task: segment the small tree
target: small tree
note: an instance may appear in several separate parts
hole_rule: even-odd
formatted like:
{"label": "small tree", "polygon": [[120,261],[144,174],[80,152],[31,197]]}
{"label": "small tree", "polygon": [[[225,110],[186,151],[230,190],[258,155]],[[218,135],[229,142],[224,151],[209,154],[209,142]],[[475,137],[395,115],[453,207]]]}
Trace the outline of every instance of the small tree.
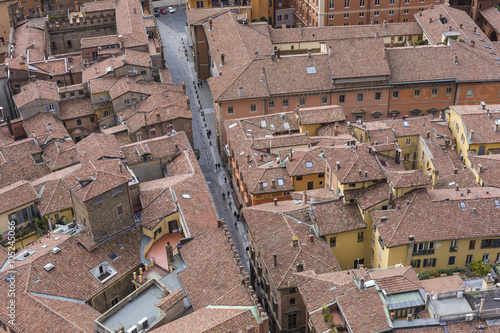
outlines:
{"label": "small tree", "polygon": [[484,263],[481,259],[477,259],[473,261],[472,261],[469,266],[469,269],[476,274],[476,276],[480,277],[485,276],[489,273],[491,272],[490,267]]}

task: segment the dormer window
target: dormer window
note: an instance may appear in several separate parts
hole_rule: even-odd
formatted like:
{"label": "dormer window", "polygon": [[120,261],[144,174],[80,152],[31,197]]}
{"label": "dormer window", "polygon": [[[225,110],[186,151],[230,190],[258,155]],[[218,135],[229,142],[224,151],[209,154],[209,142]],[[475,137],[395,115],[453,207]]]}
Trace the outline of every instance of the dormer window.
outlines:
{"label": "dormer window", "polygon": [[77,177],[77,181],[79,182],[81,187],[84,187],[94,180],[94,177],[90,176],[84,176],[82,177]]}
{"label": "dormer window", "polygon": [[92,275],[96,278],[102,283],[103,283],[108,280],[118,272],[106,261],[105,261],[90,271]]}

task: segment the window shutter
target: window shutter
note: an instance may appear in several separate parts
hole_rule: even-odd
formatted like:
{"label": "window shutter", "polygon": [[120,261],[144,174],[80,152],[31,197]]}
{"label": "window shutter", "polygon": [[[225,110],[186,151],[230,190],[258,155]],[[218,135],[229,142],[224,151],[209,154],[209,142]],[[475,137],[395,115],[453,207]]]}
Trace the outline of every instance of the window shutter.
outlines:
{"label": "window shutter", "polygon": [[432,267],[435,267],[436,265],[436,258],[433,258],[432,261]]}
{"label": "window shutter", "polygon": [[55,111],[58,111],[58,104],[56,104],[58,103],[54,104],[54,107]]}
{"label": "window shutter", "polygon": [[46,111],[49,112],[50,112],[50,108],[49,105],[46,105]]}
{"label": "window shutter", "polygon": [[419,258],[417,261],[417,268],[420,268],[421,261]]}

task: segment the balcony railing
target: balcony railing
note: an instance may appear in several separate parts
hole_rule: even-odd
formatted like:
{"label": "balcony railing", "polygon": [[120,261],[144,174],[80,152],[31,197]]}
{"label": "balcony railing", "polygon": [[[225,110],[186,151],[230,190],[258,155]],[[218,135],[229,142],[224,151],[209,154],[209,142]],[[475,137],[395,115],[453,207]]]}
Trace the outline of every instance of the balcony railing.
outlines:
{"label": "balcony railing", "polygon": [[434,254],[435,252],[435,250],[433,249],[429,250],[422,250],[417,252],[413,252],[412,254],[413,256],[418,255],[423,255]]}

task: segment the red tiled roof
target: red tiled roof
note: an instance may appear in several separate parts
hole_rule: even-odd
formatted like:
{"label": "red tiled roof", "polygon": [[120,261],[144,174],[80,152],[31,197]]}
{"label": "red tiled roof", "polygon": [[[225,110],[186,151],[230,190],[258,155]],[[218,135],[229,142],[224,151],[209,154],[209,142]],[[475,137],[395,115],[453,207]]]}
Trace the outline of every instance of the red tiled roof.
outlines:
{"label": "red tiled roof", "polygon": [[31,203],[33,203],[39,198],[37,193],[30,182],[26,181],[18,181],[8,186],[4,187],[0,189],[0,214],[2,214],[21,206]]}
{"label": "red tiled roof", "polygon": [[[237,306],[250,306],[254,305],[248,290],[242,282],[244,278],[237,266],[232,250],[227,243],[227,239],[223,232],[222,228],[214,228],[199,236],[182,247],[180,251],[187,267],[186,269],[178,274],[183,286],[195,312],[210,305]],[[227,297],[230,293],[231,297]]]}
{"label": "red tiled roof", "polygon": [[70,138],[70,136],[62,122],[54,117],[51,113],[41,112],[23,121],[23,126],[29,138],[36,138],[39,145],[43,147],[46,144],[53,140],[65,140],[66,138]]}
{"label": "red tiled roof", "polygon": [[82,163],[85,163],[89,161],[94,161],[103,159],[124,158],[122,151],[115,136],[105,134],[93,133],[76,144],[76,148],[79,158]]}
{"label": "red tiled roof", "polygon": [[[314,270],[318,273],[328,272],[339,269],[339,265],[333,253],[325,240],[315,236],[313,242],[309,242],[309,226],[303,223],[299,224],[292,215],[294,211],[282,212],[276,212],[277,208],[287,208],[280,203],[276,206],[272,204],[265,204],[243,209],[243,215],[247,223],[249,232],[255,244],[263,262],[267,269],[270,278],[278,289],[297,286],[293,276],[297,263],[302,263],[305,270]],[[292,237],[298,237],[298,245],[291,247]],[[278,265],[274,266],[273,254],[277,254]]]}
{"label": "red tiled roof", "polygon": [[[62,250],[56,254],[50,252],[38,258],[31,263],[30,277],[27,283],[27,292],[38,293],[87,301],[100,292],[112,285],[127,274],[139,264],[140,257],[141,231],[136,227],[120,233],[106,241],[92,251],[87,251],[73,236],[57,246]],[[102,284],[90,271],[104,262],[105,260],[118,272]],[[55,267],[48,272],[42,267],[50,262]],[[113,253],[117,254],[119,258],[112,260],[108,257]],[[34,277],[39,278],[38,282],[34,281]]]}
{"label": "red tiled roof", "polygon": [[[111,160],[104,160],[90,161],[85,164],[65,177],[64,182],[79,199],[84,202],[126,183],[132,180],[132,177],[121,161],[115,159]],[[85,179],[89,181],[87,184],[82,183],[77,179]]]}
{"label": "red tiled roof", "polygon": [[182,300],[186,295],[184,291],[179,289],[175,289],[170,293],[163,299],[155,305],[155,306],[159,308],[165,312],[173,306]]}
{"label": "red tiled roof", "polygon": [[60,104],[61,118],[62,120],[66,120],[78,118],[91,116],[95,115],[90,98],[88,96],[83,98],[73,99],[61,102]]}
{"label": "red tiled roof", "polygon": [[344,205],[343,200],[336,200],[334,201],[330,201],[319,203],[315,203],[311,204],[311,211],[313,211],[321,236],[330,235],[354,230],[366,228],[366,225],[356,205]]}
{"label": "red tiled roof", "polygon": [[388,269],[370,272],[370,274],[376,282],[380,289],[382,289],[386,291],[388,295],[412,291],[423,289],[423,286],[414,270],[410,265],[406,267]]}
{"label": "red tiled roof", "polygon": [[22,108],[28,104],[38,99],[43,99],[54,102],[59,102],[60,100],[59,93],[56,84],[52,82],[40,80],[29,83],[21,87],[21,92],[14,96],[14,100],[18,108]]}

